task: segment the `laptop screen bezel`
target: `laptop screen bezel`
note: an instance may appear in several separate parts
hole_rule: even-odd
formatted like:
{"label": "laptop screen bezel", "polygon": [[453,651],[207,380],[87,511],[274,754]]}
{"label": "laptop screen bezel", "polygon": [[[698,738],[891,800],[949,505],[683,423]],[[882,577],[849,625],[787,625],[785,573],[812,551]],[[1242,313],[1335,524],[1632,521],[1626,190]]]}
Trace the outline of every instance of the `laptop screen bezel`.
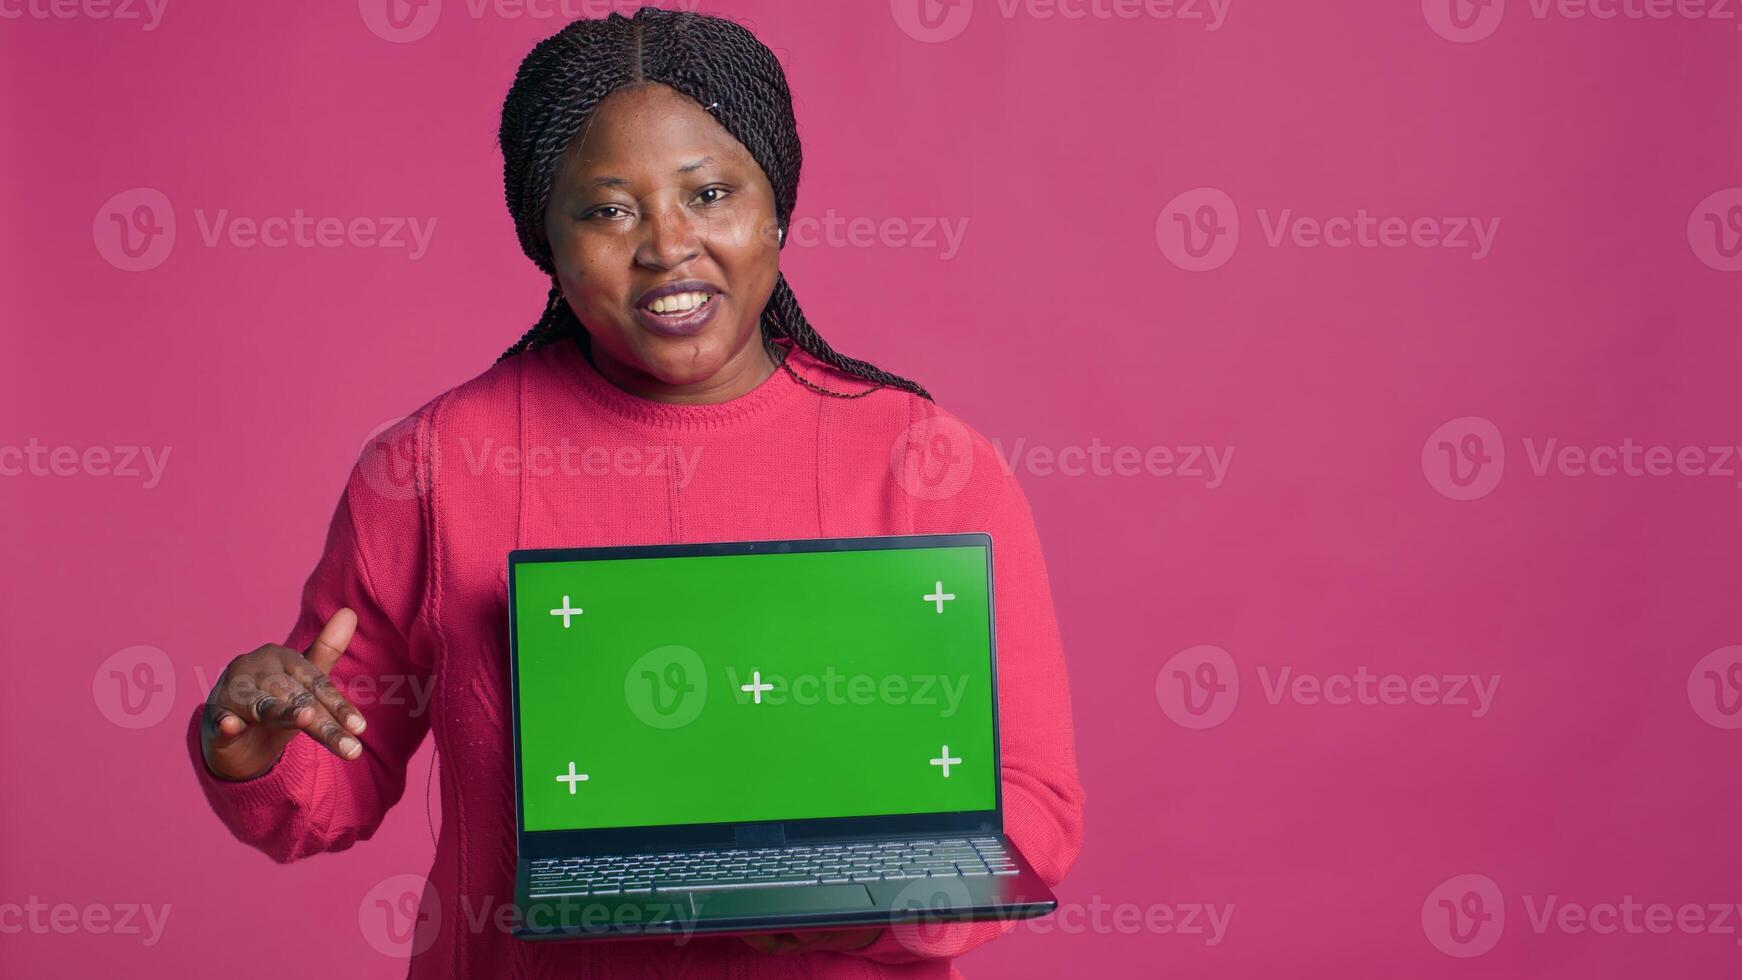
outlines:
{"label": "laptop screen bezel", "polygon": [[[522,860],[563,855],[620,853],[697,848],[772,846],[790,842],[862,837],[1000,833],[1002,829],[1002,774],[999,729],[996,615],[991,534],[983,532],[950,533],[571,548],[515,549],[508,554],[508,612],[511,707],[510,730],[514,769],[517,842]],[[517,567],[523,564],[584,561],[935,548],[976,547],[983,548],[987,595],[988,676],[992,703],[994,802],[989,810],[806,818],[764,821],[657,825],[640,827],[527,831],[525,824],[524,783],[520,737],[519,643],[516,610]]]}

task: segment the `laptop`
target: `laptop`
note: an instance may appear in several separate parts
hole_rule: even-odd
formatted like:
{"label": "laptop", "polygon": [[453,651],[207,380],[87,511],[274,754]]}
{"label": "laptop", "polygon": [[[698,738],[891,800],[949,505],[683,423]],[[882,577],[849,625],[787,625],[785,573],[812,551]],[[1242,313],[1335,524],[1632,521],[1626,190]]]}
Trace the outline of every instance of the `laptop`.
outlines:
{"label": "laptop", "polygon": [[968,533],[512,551],[509,557],[510,653],[517,811],[516,935],[526,939],[592,939],[778,931],[1033,917],[1054,911],[1057,899],[1003,831],[998,730],[991,537]]}

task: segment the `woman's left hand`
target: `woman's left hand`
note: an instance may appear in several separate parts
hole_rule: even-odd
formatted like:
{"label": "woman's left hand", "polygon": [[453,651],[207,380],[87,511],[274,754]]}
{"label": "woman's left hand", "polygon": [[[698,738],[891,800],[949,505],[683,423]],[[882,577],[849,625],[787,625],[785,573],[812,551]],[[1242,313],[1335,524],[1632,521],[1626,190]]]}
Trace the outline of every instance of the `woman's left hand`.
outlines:
{"label": "woman's left hand", "polygon": [[882,933],[882,927],[872,928],[753,934],[740,937],[748,944],[763,953],[796,953],[826,951],[851,951],[870,946]]}

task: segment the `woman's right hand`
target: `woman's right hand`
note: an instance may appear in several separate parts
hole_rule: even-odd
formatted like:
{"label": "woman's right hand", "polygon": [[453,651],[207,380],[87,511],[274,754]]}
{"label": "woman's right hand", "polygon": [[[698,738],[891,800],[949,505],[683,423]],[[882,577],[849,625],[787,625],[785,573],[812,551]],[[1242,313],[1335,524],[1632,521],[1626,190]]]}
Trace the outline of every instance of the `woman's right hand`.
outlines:
{"label": "woman's right hand", "polygon": [[327,675],[343,654],[355,631],[358,619],[352,610],[341,608],[328,620],[306,653],[272,643],[235,658],[226,668],[209,696],[201,726],[201,746],[206,765],[217,777],[234,782],[254,778],[270,770],[291,740],[304,733],[347,761],[360,757],[363,747],[355,736],[365,730],[364,718],[339,692]]}

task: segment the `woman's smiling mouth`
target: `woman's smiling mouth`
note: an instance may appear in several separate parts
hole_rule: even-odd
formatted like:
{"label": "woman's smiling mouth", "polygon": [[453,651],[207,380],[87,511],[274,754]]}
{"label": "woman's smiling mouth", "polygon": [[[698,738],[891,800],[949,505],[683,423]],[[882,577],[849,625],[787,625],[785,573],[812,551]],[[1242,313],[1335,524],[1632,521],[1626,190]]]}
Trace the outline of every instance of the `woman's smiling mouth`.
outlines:
{"label": "woman's smiling mouth", "polygon": [[660,335],[678,337],[691,336],[703,330],[713,318],[720,304],[721,291],[710,284],[695,280],[686,280],[653,288],[642,294],[633,308],[634,317],[643,328]]}

